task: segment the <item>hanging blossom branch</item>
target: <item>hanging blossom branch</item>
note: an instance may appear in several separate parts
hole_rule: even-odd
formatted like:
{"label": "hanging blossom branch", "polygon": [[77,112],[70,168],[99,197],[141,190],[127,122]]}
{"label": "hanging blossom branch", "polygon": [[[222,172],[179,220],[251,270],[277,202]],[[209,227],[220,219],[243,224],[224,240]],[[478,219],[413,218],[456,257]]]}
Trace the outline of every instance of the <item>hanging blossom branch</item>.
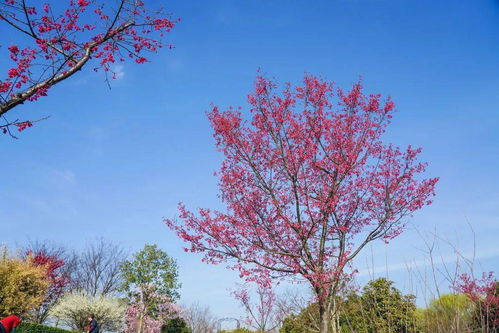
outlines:
{"label": "hanging blossom branch", "polygon": [[[175,26],[179,19],[174,19],[162,9],[152,10],[146,7],[144,0],[120,0],[116,2],[89,0],[70,0],[62,11],[60,1],[42,3],[37,1],[17,0],[0,0],[0,23],[9,26],[13,32],[25,37],[27,46],[15,45],[8,46],[8,55],[13,64],[6,72],[4,78],[0,78],[0,116],[5,117],[6,113],[27,101],[35,101],[44,96],[51,87],[72,76],[82,69],[90,60],[94,60],[94,71],[100,69],[116,78],[111,66],[117,61],[123,62],[128,58],[139,64],[147,62],[146,53],[154,53],[163,47],[162,37]],[[21,130],[33,125],[33,121],[19,121],[9,122],[4,118],[5,124],[1,127],[4,133],[10,133],[9,126],[15,125]],[[109,3],[116,3],[114,7]]]}
{"label": "hanging blossom branch", "polygon": [[12,120],[14,121],[10,121],[4,116],[2,116],[3,124],[0,124],[0,131],[4,134],[8,134],[11,138],[15,139],[19,138],[12,132],[11,127],[14,126],[16,127],[18,132],[21,132],[28,128],[32,127],[34,122],[35,123],[48,119],[51,116],[47,116],[36,120],[28,121],[21,121],[18,119]]}

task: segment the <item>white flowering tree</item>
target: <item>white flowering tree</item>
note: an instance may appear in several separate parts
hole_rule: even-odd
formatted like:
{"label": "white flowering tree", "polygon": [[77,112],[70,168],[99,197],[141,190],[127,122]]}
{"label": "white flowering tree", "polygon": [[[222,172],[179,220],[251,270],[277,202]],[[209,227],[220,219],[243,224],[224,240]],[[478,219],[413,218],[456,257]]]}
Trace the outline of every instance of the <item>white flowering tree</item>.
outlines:
{"label": "white flowering tree", "polygon": [[126,307],[126,301],[117,298],[102,296],[93,296],[80,292],[76,292],[65,295],[56,305],[51,311],[50,316],[59,322],[78,332],[85,332],[88,324],[88,318],[92,313],[100,325],[101,331],[108,332],[114,332],[121,331],[124,325],[124,319]]}

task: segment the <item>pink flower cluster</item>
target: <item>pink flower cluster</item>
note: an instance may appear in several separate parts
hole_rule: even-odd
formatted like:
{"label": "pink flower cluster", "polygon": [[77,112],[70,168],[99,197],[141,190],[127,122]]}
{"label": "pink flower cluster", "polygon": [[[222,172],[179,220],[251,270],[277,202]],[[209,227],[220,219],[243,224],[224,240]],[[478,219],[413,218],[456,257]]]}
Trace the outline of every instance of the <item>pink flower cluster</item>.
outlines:
{"label": "pink flower cluster", "polygon": [[[143,286],[144,289],[138,292],[138,296],[128,305],[125,316],[125,322],[126,324],[125,333],[134,333],[139,331],[140,322],[140,318],[142,318],[142,333],[159,333],[164,324],[170,319],[178,317],[182,315],[183,309],[173,302],[166,296],[155,293],[153,286]],[[143,300],[147,298],[147,302]],[[150,314],[154,312],[154,316]]]}

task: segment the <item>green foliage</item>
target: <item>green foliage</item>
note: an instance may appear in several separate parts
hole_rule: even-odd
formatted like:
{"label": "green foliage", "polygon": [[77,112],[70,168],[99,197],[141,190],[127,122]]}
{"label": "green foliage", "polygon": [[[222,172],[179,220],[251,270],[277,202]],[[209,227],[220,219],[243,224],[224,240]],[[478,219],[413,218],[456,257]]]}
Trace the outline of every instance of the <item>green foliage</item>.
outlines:
{"label": "green foliage", "polygon": [[[337,299],[339,318],[338,318],[342,333],[352,333],[356,332],[375,333],[416,333],[420,332],[417,326],[416,313],[416,309],[413,295],[402,295],[400,291],[393,287],[393,282],[381,278],[370,282],[364,287],[361,295],[353,293],[344,299]],[[292,315],[285,318],[281,327],[280,333],[305,333],[318,331],[319,317],[319,312],[318,305],[314,303],[310,305],[297,315]]]}
{"label": "green foliage", "polygon": [[343,332],[395,333],[404,332],[418,332],[416,317],[416,307],[414,301],[415,297],[411,295],[402,295],[400,291],[393,286],[393,282],[384,278],[380,278],[369,282],[363,289],[361,296],[354,294],[349,296],[342,306],[340,316],[340,322]]}
{"label": "green foliage", "polygon": [[431,302],[427,309],[422,310],[418,317],[420,325],[426,332],[438,333],[457,332],[464,332],[471,327],[475,312],[476,306],[465,294],[446,294]]}
{"label": "green foliage", "polygon": [[122,275],[124,280],[120,290],[128,293],[132,299],[138,290],[144,291],[145,289],[153,291],[155,293],[169,297],[172,302],[179,298],[178,290],[181,286],[178,282],[178,267],[175,260],[169,257],[166,252],[162,251],[155,245],[145,245],[144,249],[135,254],[132,261],[126,261],[121,265]]}
{"label": "green foliage", "polygon": [[188,327],[186,321],[181,318],[177,317],[169,320],[166,325],[162,326],[161,333],[192,333],[192,330]]}
{"label": "green foliage", "polygon": [[319,309],[317,304],[313,303],[304,309],[300,314],[296,315],[291,315],[285,318],[280,329],[280,333],[301,333],[316,332],[318,327],[319,321]]}
{"label": "green foliage", "polygon": [[131,303],[138,305],[138,332],[142,333],[144,325],[145,318],[150,317],[156,319],[162,315],[161,309],[162,305],[172,303],[179,298],[178,290],[180,287],[178,280],[178,267],[175,260],[169,257],[166,252],[162,251],[155,245],[145,245],[143,249],[135,254],[132,261],[125,261],[121,266],[123,282],[120,290],[127,293]]}
{"label": "green foliage", "polygon": [[73,333],[70,331],[59,328],[48,326],[43,325],[34,323],[22,322],[16,329],[16,333]]}

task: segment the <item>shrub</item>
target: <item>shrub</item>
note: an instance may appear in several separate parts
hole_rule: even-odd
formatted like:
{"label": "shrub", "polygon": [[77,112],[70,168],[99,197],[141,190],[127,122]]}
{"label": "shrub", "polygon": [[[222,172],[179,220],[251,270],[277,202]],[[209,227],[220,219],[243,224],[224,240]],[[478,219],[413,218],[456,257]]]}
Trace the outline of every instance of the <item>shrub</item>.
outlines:
{"label": "shrub", "polygon": [[319,311],[317,303],[312,303],[304,309],[298,314],[292,314],[284,319],[281,327],[279,332],[284,333],[302,333],[315,332],[318,330],[319,320]]}
{"label": "shrub", "polygon": [[17,333],[73,333],[70,331],[59,328],[32,323],[24,322],[19,325],[19,326],[16,330]]}
{"label": "shrub", "polygon": [[393,286],[393,282],[383,278],[379,278],[370,282],[364,287],[361,295],[351,294],[346,300],[342,306],[340,319],[342,327],[345,332],[367,332],[386,333],[409,332],[417,332],[416,309],[413,295],[404,295],[398,289]]}
{"label": "shrub", "polygon": [[187,325],[187,324],[184,319],[180,318],[173,318],[168,321],[167,324],[162,327],[161,332],[164,333],[192,333],[192,331]]}

